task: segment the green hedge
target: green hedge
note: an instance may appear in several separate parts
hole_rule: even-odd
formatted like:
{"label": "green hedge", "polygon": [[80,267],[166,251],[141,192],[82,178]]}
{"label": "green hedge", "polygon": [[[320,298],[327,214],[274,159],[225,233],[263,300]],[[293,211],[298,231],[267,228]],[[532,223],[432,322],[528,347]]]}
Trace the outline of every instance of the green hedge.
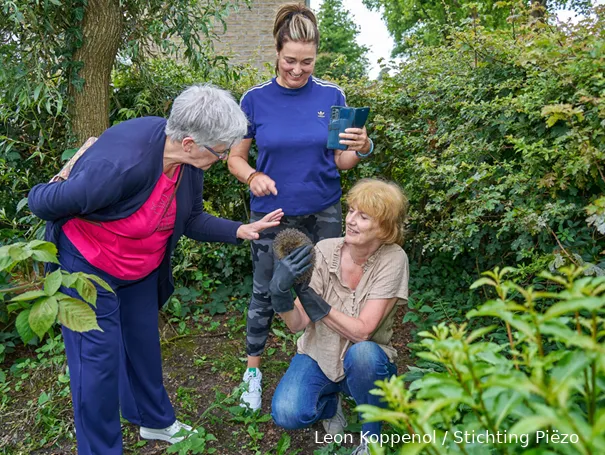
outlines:
{"label": "green hedge", "polygon": [[[410,235],[405,247],[411,259],[410,308],[417,310],[406,315],[407,320],[421,320],[428,324],[441,320],[462,321],[465,311],[477,305],[479,296],[467,291],[480,272],[497,266],[516,265],[521,282],[531,282],[537,271],[573,262],[594,264],[589,273],[603,274],[603,241],[605,204],[600,198],[605,185],[602,161],[605,152],[604,115],[603,7],[593,18],[572,27],[538,25],[516,28],[514,37],[510,31],[485,33],[480,28],[453,32],[447,45],[436,47],[417,46],[403,64],[378,81],[360,80],[338,80],[347,93],[349,105],[373,107],[368,127],[377,148],[374,156],[342,176],[345,191],[360,177],[380,176],[400,182],[411,200]],[[113,76],[112,122],[144,115],[168,115],[171,101],[186,85],[205,80],[188,67],[171,61],[154,60],[142,67],[118,66]],[[175,256],[179,280],[189,284],[196,280],[190,258],[214,280],[250,275],[251,268],[246,246],[196,245],[189,243]],[[217,164],[207,173],[205,195],[208,211],[233,219],[247,220],[248,195],[245,187],[231,176],[224,164]],[[231,90],[238,99],[246,89],[270,76],[269,66],[264,74],[243,67],[236,82],[222,79],[220,70],[206,78]],[[19,175],[28,175],[27,185],[46,177],[50,172],[34,160],[19,164]],[[61,150],[40,155],[54,172]],[[25,193],[22,183],[16,189],[7,211],[13,211]],[[6,187],[2,196],[5,201],[12,190]]]}
{"label": "green hedge", "polygon": [[[381,176],[399,182],[411,200],[410,237],[405,247],[412,261],[410,307],[424,314],[428,324],[442,319],[461,320],[465,311],[477,305],[478,297],[466,291],[480,272],[498,266],[517,265],[519,278],[530,282],[538,270],[571,262],[595,264],[591,271],[602,274],[604,245],[601,234],[586,222],[586,207],[601,195],[605,186],[601,162],[605,151],[603,89],[603,15],[570,28],[532,27],[493,33],[462,30],[453,35],[448,46],[416,48],[408,60],[381,80],[338,80],[347,93],[349,105],[371,105],[372,112],[368,128],[376,144],[376,155],[342,176],[345,192],[357,179],[367,176]],[[142,69],[124,68],[114,74],[115,121],[139,115],[164,115],[169,111],[170,99],[186,85],[201,80],[188,68],[171,62],[157,61]],[[230,218],[246,220],[248,194],[220,163],[207,173],[205,195],[209,210]],[[199,256],[203,265],[218,277],[223,267],[241,277],[250,273],[250,262],[241,260],[244,253],[231,247],[203,246],[213,254]],[[252,85],[271,75],[247,70],[236,83],[213,79],[239,96]],[[213,253],[224,249],[235,252],[236,263],[214,261]],[[410,313],[408,320],[420,319]]]}

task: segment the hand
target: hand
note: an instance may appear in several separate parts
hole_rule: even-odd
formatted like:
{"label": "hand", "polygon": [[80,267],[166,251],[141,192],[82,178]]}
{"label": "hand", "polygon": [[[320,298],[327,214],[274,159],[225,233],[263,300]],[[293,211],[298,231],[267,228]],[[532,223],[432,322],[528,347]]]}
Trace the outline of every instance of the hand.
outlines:
{"label": "hand", "polygon": [[370,143],[365,126],[362,128],[347,128],[344,133],[340,133],[340,143],[347,146],[347,150],[358,151],[362,153],[367,153],[370,149]]}
{"label": "hand", "polygon": [[328,315],[331,310],[331,306],[307,284],[300,285],[295,285],[295,291],[309,319],[314,323],[322,319]]}
{"label": "hand", "polygon": [[237,238],[247,240],[255,240],[259,238],[259,233],[268,228],[274,227],[279,225],[280,221],[284,214],[282,209],[278,209],[264,216],[263,218],[255,222],[247,224],[242,224],[238,229],[236,233]]}
{"label": "hand", "polygon": [[255,176],[250,183],[250,189],[254,196],[258,197],[262,197],[271,194],[276,195],[278,194],[275,183],[270,177],[263,173],[259,173],[259,175]]}
{"label": "hand", "polygon": [[273,309],[279,313],[291,311],[294,306],[292,295],[290,291],[296,279],[307,271],[312,265],[311,258],[312,245],[306,245],[297,248],[284,258],[276,262],[269,288]]}
{"label": "hand", "polygon": [[270,291],[282,292],[286,290],[290,290],[293,286],[296,279],[303,275],[308,269],[312,267],[312,257],[311,252],[313,249],[313,245],[304,245],[295,249],[286,257],[276,262],[273,273],[273,276],[270,285]]}

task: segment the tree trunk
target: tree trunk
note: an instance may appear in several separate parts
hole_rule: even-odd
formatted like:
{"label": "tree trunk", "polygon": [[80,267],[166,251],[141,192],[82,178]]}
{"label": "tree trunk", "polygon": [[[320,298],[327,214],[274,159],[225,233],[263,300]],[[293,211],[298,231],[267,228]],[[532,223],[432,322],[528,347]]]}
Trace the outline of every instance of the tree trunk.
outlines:
{"label": "tree trunk", "polygon": [[74,61],[82,62],[83,66],[77,74],[84,80],[83,86],[80,90],[71,84],[70,90],[73,100],[71,112],[71,118],[72,132],[80,145],[90,136],[98,136],[109,127],[110,77],[117,53],[122,39],[123,25],[122,13],[119,4],[119,0],[88,0],[83,20],[82,27],[83,40],[82,45],[74,54]]}

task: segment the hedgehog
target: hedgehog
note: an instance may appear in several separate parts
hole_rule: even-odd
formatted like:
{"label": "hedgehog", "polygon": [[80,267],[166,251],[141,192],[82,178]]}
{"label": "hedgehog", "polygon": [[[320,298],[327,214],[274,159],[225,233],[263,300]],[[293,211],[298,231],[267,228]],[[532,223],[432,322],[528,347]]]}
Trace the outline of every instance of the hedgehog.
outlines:
{"label": "hedgehog", "polygon": [[[281,260],[289,254],[295,249],[301,246],[308,245],[313,245],[313,243],[309,237],[298,229],[291,228],[287,228],[276,235],[273,245],[273,249],[278,260]],[[311,259],[312,267],[308,270],[296,280],[296,284],[308,284],[311,278],[315,261],[315,252],[313,248],[311,251]]]}

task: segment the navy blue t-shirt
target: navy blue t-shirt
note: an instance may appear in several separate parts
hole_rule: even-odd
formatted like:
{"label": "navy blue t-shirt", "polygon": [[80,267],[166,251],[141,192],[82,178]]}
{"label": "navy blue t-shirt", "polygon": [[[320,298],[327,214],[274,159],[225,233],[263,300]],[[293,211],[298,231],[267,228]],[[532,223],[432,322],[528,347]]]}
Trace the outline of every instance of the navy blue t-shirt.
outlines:
{"label": "navy blue t-shirt", "polygon": [[293,216],[306,215],[319,212],[338,202],[341,196],[340,174],[334,161],[334,151],[326,148],[330,110],[332,105],[346,105],[345,95],[341,88],[332,83],[311,77],[307,83],[299,89],[289,89],[281,86],[273,79],[250,89],[242,96],[241,105],[249,120],[250,124],[246,138],[254,138],[259,152],[255,169],[264,173],[275,181],[278,194],[258,197],[251,194],[251,211],[267,213],[281,207],[285,214]]}

